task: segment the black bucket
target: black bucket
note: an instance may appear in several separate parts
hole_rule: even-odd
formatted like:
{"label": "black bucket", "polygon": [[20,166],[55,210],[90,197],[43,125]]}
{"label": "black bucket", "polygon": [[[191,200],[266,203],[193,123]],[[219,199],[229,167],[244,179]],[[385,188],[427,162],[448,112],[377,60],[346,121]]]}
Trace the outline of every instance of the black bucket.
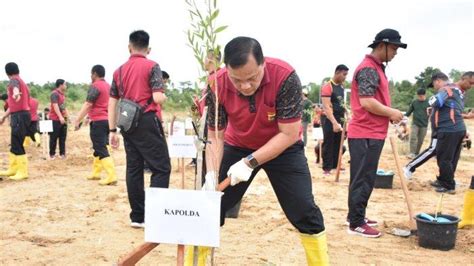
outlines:
{"label": "black bucket", "polygon": [[381,175],[377,174],[375,181],[374,188],[391,189],[393,184],[393,180],[394,174],[385,175]]}
{"label": "black bucket", "polygon": [[[457,217],[449,215],[442,215],[437,216],[439,217],[443,217],[451,221],[450,223],[440,223],[429,221],[425,219],[420,218],[419,215],[415,216],[415,219],[417,223],[418,235],[419,246],[426,248],[435,249],[440,250],[447,251],[455,247],[456,238],[457,234],[458,226],[460,219]],[[430,214],[430,215],[434,217],[434,214]]]}

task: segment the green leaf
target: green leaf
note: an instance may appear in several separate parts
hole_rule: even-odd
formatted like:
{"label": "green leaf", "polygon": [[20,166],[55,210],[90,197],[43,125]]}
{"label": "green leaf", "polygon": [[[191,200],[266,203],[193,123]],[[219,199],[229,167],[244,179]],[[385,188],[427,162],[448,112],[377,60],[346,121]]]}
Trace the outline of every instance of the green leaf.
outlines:
{"label": "green leaf", "polygon": [[222,27],[218,27],[214,32],[216,34],[225,30],[228,26],[220,26]]}
{"label": "green leaf", "polygon": [[216,19],[219,14],[219,10],[218,9],[214,11],[210,18],[211,21],[215,19]]}

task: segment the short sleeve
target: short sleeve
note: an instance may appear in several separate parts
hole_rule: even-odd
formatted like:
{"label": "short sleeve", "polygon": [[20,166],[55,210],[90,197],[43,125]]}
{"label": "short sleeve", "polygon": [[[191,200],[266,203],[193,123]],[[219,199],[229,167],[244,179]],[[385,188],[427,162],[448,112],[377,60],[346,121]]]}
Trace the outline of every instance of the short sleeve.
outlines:
{"label": "short sleeve", "polygon": [[50,97],[51,103],[55,103],[58,104],[59,102],[59,94],[58,96],[57,92],[53,92]]}
{"label": "short sleeve", "polygon": [[19,81],[15,79],[11,79],[9,82],[8,86],[11,90],[12,89],[16,87],[19,89],[20,87],[20,83]]}
{"label": "short sleeve", "polygon": [[164,92],[164,86],[162,76],[162,72],[158,64],[155,64],[152,69],[150,75],[149,85],[153,92]]}
{"label": "short sleeve", "polygon": [[[216,113],[215,115],[216,105],[216,98],[214,93],[208,85],[206,100],[206,106],[208,106],[207,123],[209,128],[214,129],[215,129]],[[227,114],[223,105],[219,104],[218,107],[218,115],[217,120],[218,126],[218,130],[222,130],[226,127],[227,121]]]}
{"label": "short sleeve", "polygon": [[110,97],[117,99],[120,97],[119,94],[118,88],[115,79],[113,79],[111,86],[110,91],[109,93]]}
{"label": "short sleeve", "polygon": [[289,76],[283,83],[281,87],[278,92],[276,102],[276,115],[278,122],[293,122],[301,119],[302,114],[303,104],[302,89],[300,80],[296,72],[292,72]]}
{"label": "short sleeve", "polygon": [[329,82],[328,82],[322,87],[321,92],[321,97],[331,97],[332,93],[332,88],[330,80]]}
{"label": "short sleeve", "polygon": [[99,96],[100,96],[100,92],[97,88],[93,87],[90,87],[87,93],[86,101],[90,103],[95,103]]}
{"label": "short sleeve", "polygon": [[361,69],[357,75],[356,79],[358,83],[359,96],[363,96],[370,97],[374,96],[376,92],[379,87],[380,78],[376,70],[372,68],[367,67],[362,69]]}

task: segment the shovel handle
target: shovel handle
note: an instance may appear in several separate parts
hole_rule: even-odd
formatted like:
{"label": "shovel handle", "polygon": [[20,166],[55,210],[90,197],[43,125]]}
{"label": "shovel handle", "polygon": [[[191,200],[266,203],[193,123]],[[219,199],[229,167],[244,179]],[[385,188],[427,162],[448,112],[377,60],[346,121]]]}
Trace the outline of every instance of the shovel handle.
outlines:
{"label": "shovel handle", "polygon": [[395,138],[391,135],[390,140],[390,141],[397,169],[403,191],[407,205],[408,209],[409,219],[410,229],[415,230],[416,228],[416,224],[414,220],[414,214],[411,200],[406,183],[400,162]]}

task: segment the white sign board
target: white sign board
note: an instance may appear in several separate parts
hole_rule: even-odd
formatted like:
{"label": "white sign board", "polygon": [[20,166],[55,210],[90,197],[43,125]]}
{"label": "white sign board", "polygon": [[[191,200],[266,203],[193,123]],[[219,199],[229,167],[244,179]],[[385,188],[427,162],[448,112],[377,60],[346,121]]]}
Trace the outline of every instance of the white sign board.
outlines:
{"label": "white sign board", "polygon": [[220,241],[220,205],[222,192],[210,191],[181,190],[157,188],[147,188],[145,200],[145,242],[216,247],[219,247]]}
{"label": "white sign board", "polygon": [[39,121],[39,129],[41,133],[44,133],[53,132],[53,124],[52,120],[41,120],[43,121]]}
{"label": "white sign board", "polygon": [[173,135],[169,137],[168,142],[169,147],[168,145],[169,154],[170,158],[195,158],[197,154],[197,152],[194,140],[196,136]]}
{"label": "white sign board", "polygon": [[189,117],[185,119],[185,129],[193,129],[192,120],[193,119]]}
{"label": "white sign board", "polygon": [[314,140],[323,140],[324,136],[323,134],[323,130],[322,127],[317,128],[313,127],[312,132],[312,136]]}
{"label": "white sign board", "polygon": [[[172,130],[173,134],[172,134],[173,136],[177,135],[180,136],[184,136],[185,134],[185,123],[183,122],[178,121],[174,121]],[[171,130],[171,123],[169,123],[169,127]]]}

